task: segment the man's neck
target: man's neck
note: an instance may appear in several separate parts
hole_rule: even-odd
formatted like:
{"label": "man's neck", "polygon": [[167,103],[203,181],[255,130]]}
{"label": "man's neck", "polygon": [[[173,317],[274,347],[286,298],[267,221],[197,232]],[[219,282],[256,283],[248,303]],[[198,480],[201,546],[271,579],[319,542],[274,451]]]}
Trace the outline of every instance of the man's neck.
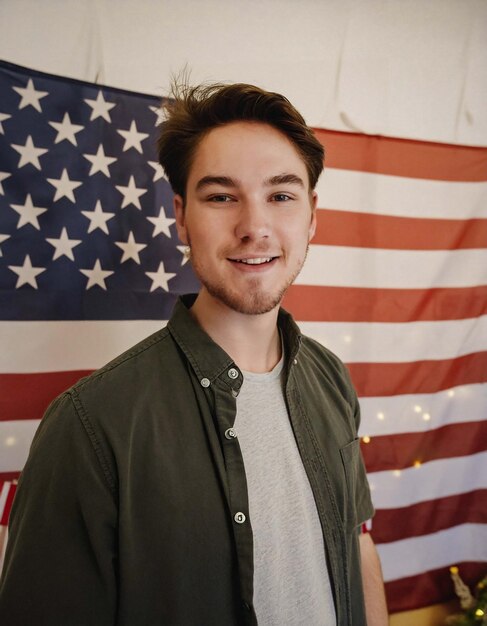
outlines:
{"label": "man's neck", "polygon": [[273,369],[281,357],[281,342],[277,325],[278,307],[267,313],[258,315],[248,315],[236,312],[208,294],[205,290],[202,290],[191,308],[191,313],[199,324],[205,331],[235,362],[243,370],[259,373],[267,372]]}

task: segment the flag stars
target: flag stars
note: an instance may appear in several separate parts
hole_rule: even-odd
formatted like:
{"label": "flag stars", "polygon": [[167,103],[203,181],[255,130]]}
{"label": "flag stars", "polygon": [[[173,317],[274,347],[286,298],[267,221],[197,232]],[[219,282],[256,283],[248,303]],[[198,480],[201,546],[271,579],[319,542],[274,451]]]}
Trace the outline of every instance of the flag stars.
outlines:
{"label": "flag stars", "polygon": [[110,178],[109,166],[118,160],[114,157],[112,157],[105,155],[103,146],[104,145],[100,144],[96,154],[83,154],[84,158],[91,162],[91,166],[89,176],[91,176],[99,172]]}
{"label": "flag stars", "polygon": [[137,129],[136,122],[133,120],[128,131],[124,130],[116,130],[125,140],[123,150],[124,152],[132,148],[136,149],[139,153],[143,153],[141,142],[149,136],[149,134],[140,132]]}
{"label": "flag stars", "polygon": [[37,280],[37,276],[47,270],[45,268],[32,266],[31,260],[29,255],[26,255],[24,262],[22,266],[7,266],[10,270],[18,275],[16,286],[16,290],[20,287],[25,284],[30,284],[33,288],[38,289]]}
{"label": "flag stars", "polygon": [[135,184],[134,176],[130,176],[129,182],[128,186],[122,186],[116,185],[116,188],[124,197],[121,208],[122,209],[131,204],[135,206],[141,211],[140,197],[148,191],[144,188],[137,188]]}
{"label": "flag stars", "polygon": [[4,131],[2,122],[3,122],[11,118],[11,115],[0,112],[0,134],[5,134]]}
{"label": "flag stars", "polygon": [[102,230],[104,233],[109,234],[107,223],[115,214],[110,212],[104,212],[102,209],[101,202],[98,200],[96,203],[94,211],[80,211],[84,216],[90,220],[90,223],[88,229],[88,234],[98,229]]}
{"label": "flag stars", "polygon": [[155,272],[144,272],[152,281],[152,285],[150,289],[150,293],[158,288],[168,291],[168,281],[177,275],[174,273],[169,273],[165,271],[164,263],[160,262],[158,270]]}
{"label": "flag stars", "polygon": [[28,106],[32,106],[34,108],[39,112],[43,112],[40,104],[40,100],[49,94],[45,91],[36,90],[33,81],[30,77],[27,84],[26,88],[13,87],[14,90],[21,96],[21,100],[19,104],[19,110],[24,108]]}
{"label": "flag stars", "polygon": [[110,123],[111,121],[111,117],[109,111],[116,106],[116,104],[105,101],[102,91],[99,91],[96,100],[88,99],[83,99],[92,109],[90,120],[91,121],[101,117]]}
{"label": "flag stars", "polygon": [[28,164],[32,164],[36,169],[41,170],[41,166],[39,161],[39,157],[45,154],[49,150],[42,148],[37,148],[34,144],[30,134],[27,138],[25,145],[11,144],[11,147],[21,155],[19,160],[18,169]]}
{"label": "flag stars", "polygon": [[160,163],[155,161],[148,161],[148,164],[154,169],[153,182],[155,182],[159,180],[160,179],[166,179],[163,168],[162,167]]}
{"label": "flag stars", "polygon": [[97,259],[92,269],[80,269],[79,271],[88,278],[86,289],[87,290],[97,285],[105,290],[107,289],[105,283],[106,278],[114,273],[113,271],[103,270],[99,259]]}
{"label": "flag stars", "polygon": [[60,179],[56,179],[48,178],[47,180],[56,190],[53,201],[55,202],[64,197],[67,197],[71,202],[75,202],[74,190],[83,184],[79,181],[70,180],[66,169],[64,168]]}
{"label": "flag stars", "polygon": [[0,195],[5,195],[2,183],[3,181],[11,176],[11,174],[7,172],[1,171],[0,172]]}
{"label": "flag stars", "polygon": [[170,238],[171,236],[170,230],[170,226],[175,222],[175,219],[166,217],[165,211],[162,205],[158,217],[147,217],[148,221],[149,221],[154,225],[154,229],[151,237],[154,237],[160,233],[162,233]]}
{"label": "flag stars", "polygon": [[64,115],[62,122],[49,122],[49,125],[53,127],[57,131],[57,135],[54,143],[57,144],[64,140],[69,141],[72,145],[77,146],[77,141],[75,135],[85,128],[83,127],[85,126],[74,124],[71,122],[69,114],[66,112]]}
{"label": "flag stars", "polygon": [[39,216],[48,210],[47,208],[38,207],[34,206],[31,195],[27,194],[25,202],[23,205],[17,204],[10,204],[11,208],[19,214],[19,219],[17,225],[17,230],[26,225],[30,224],[40,231],[40,227],[38,219]]}
{"label": "flag stars", "polygon": [[147,247],[147,244],[141,244],[136,242],[132,231],[131,233],[130,231],[127,242],[114,242],[121,250],[122,248],[123,254],[121,259],[121,263],[122,263],[131,259],[140,265],[140,260],[139,255],[140,251]]}
{"label": "flag stars", "polygon": [[149,108],[156,116],[155,126],[158,127],[164,120],[165,116],[165,112],[162,106],[149,106]]}
{"label": "flag stars", "polygon": [[74,257],[73,248],[79,245],[83,241],[81,240],[69,239],[66,228],[62,228],[61,234],[59,238],[46,238],[46,241],[55,248],[53,259],[54,261],[64,255],[74,262]]}

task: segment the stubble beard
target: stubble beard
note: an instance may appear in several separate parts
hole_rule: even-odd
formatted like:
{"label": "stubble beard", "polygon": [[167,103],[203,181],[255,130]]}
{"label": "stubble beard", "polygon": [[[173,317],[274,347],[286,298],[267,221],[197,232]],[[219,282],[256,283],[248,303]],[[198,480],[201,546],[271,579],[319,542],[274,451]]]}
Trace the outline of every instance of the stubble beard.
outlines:
{"label": "stubble beard", "polygon": [[285,293],[301,271],[307,256],[309,248],[309,243],[305,251],[304,258],[297,261],[295,269],[285,282],[273,292],[265,291],[260,287],[261,280],[258,278],[248,280],[245,293],[233,289],[222,280],[212,280],[199,263],[197,256],[191,251],[190,259],[195,273],[197,277],[210,295],[228,307],[236,312],[247,315],[259,315],[267,313],[271,311],[280,304]]}

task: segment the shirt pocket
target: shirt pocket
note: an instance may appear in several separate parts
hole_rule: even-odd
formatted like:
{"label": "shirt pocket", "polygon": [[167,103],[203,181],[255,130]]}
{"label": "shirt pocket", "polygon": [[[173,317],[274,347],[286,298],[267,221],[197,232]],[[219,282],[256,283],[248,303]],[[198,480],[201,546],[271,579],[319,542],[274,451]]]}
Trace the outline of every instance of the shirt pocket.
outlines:
{"label": "shirt pocket", "polygon": [[358,437],[340,449],[340,453],[345,475],[346,487],[346,492],[343,496],[344,500],[344,520],[348,529],[358,526],[356,499],[357,493],[358,472],[361,460],[360,443],[360,439]]}

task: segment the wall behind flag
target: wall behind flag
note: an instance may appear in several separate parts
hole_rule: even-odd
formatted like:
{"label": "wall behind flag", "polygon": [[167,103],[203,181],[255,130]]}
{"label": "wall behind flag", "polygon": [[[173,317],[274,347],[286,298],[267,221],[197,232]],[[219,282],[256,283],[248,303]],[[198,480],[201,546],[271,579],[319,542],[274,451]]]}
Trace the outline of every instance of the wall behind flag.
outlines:
{"label": "wall behind flag", "polygon": [[0,6],[0,58],[35,69],[152,94],[166,94],[170,75],[188,64],[194,80],[220,80],[252,82],[287,95],[304,114],[311,126],[435,141],[479,145],[487,145],[487,71],[487,3],[482,0],[408,0],[370,0],[366,2],[319,0],[205,0],[84,0],[44,0],[3,0]]}

